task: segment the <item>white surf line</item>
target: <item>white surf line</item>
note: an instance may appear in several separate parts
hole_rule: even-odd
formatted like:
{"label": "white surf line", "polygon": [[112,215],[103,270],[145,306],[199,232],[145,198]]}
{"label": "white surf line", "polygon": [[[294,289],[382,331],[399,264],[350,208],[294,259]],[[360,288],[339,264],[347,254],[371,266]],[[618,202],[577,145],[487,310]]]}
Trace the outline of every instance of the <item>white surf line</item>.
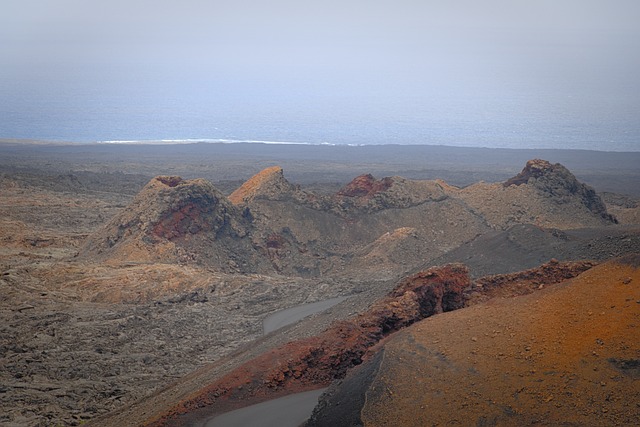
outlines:
{"label": "white surf line", "polygon": [[[283,141],[256,140],[250,139],[229,139],[219,138],[215,139],[205,138],[188,138],[184,139],[152,139],[130,140],[98,140],[87,142],[87,144],[120,145],[183,145],[200,143],[219,144],[251,144],[274,145],[290,145],[313,146],[325,146],[364,147],[368,145],[380,145],[378,144],[350,143],[317,142]],[[405,144],[393,144],[401,146]]]}
{"label": "white surf line", "polygon": [[348,297],[342,296],[313,303],[305,304],[278,311],[266,317],[263,321],[263,331],[265,335],[282,327],[295,322],[310,315],[327,309],[347,299]]}
{"label": "white surf line", "polygon": [[159,139],[137,140],[106,140],[96,141],[97,144],[106,144],[139,145],[169,145],[188,144],[201,143],[224,144],[247,143],[274,145],[336,145],[328,142],[313,143],[315,142],[283,141],[256,140],[248,139],[239,139],[241,140],[218,138],[220,139],[196,138],[189,138],[187,139]]}

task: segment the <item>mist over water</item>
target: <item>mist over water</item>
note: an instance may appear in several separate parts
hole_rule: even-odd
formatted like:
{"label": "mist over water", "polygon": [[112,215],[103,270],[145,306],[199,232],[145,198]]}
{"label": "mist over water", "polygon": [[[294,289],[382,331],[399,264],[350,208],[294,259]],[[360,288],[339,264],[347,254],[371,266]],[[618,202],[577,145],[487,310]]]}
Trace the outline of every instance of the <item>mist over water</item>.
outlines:
{"label": "mist over water", "polygon": [[321,6],[280,0],[266,6],[258,2],[205,2],[196,0],[158,5],[143,0],[110,2],[98,8],[79,1],[61,1],[57,8],[42,0],[26,0],[16,5],[0,22],[0,137],[75,141],[221,139],[346,144],[424,144],[524,148],[568,148],[640,152],[640,28],[640,3],[631,1],[504,2],[493,0],[479,4],[465,0],[445,3],[402,1],[390,5],[383,2],[326,2]]}
{"label": "mist over water", "polygon": [[[58,85],[31,93],[5,90],[3,95],[1,137],[9,137],[86,142],[112,140],[223,139],[345,144],[435,144],[469,146],[526,148],[568,148],[622,151],[639,151],[640,121],[633,107],[622,111],[602,109],[594,99],[592,105],[577,105],[579,101],[557,94],[546,95],[542,105],[537,98],[543,95],[532,93],[521,96],[490,96],[465,98],[463,94],[456,98],[386,97],[382,99],[367,99],[366,95],[353,94],[347,99],[328,99],[310,93],[297,99],[282,99],[278,93],[272,93],[273,99],[257,90],[253,100],[248,96],[242,101],[229,94],[214,90],[202,92],[175,83],[172,88],[173,94],[159,93],[152,88],[136,86],[134,82],[128,82],[120,87],[129,89],[127,95],[113,92],[111,88],[86,84]],[[187,81],[189,85],[205,86],[206,82]],[[164,87],[162,82],[152,84],[145,82],[150,86]]]}

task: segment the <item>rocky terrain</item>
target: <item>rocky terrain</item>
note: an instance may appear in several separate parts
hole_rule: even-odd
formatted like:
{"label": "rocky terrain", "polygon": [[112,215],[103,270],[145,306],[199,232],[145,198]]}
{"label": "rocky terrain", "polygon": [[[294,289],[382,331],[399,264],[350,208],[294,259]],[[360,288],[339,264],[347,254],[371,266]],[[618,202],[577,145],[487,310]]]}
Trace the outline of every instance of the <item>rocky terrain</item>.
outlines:
{"label": "rocky terrain", "polygon": [[429,425],[578,425],[592,426],[635,425],[640,417],[640,388],[639,331],[637,327],[640,299],[640,259],[635,255],[599,265],[566,282],[523,297],[494,299],[488,302],[421,321],[398,333],[371,359],[352,371],[347,379],[335,385],[323,396],[308,426],[338,425],[345,420],[351,420],[349,425],[377,426],[386,425],[420,426]]}
{"label": "rocky terrain", "polygon": [[335,323],[323,332],[308,338],[290,342],[283,346],[264,353],[242,365],[173,408],[149,425],[183,425],[188,419],[231,409],[250,401],[258,401],[292,391],[326,386],[336,379],[342,379],[350,369],[373,357],[379,349],[377,345],[396,332],[427,317],[473,305],[480,301],[495,297],[499,291],[503,297],[529,294],[545,285],[551,285],[572,278],[594,266],[590,262],[561,264],[555,261],[540,268],[513,275],[487,277],[471,283],[467,268],[461,264],[452,264],[428,269],[401,280],[388,295],[373,302],[365,312]]}
{"label": "rocky terrain", "polygon": [[[527,163],[521,173],[499,182],[457,186],[438,179],[411,179],[393,175],[380,178],[364,173],[338,184],[301,185],[290,183],[281,167],[270,166],[237,186],[213,184],[202,178],[179,178],[170,164],[156,178],[118,173],[110,170],[61,173],[55,168],[25,169],[17,158],[0,176],[0,367],[0,424],[13,425],[138,425],[148,422],[182,422],[198,415],[192,409],[211,414],[291,392],[324,386],[376,355],[403,328],[444,311],[490,303],[491,299],[526,294],[579,275],[602,261],[640,250],[637,201],[630,195],[596,192],[561,165],[538,160]],[[325,312],[262,337],[262,319],[280,309],[338,296],[350,298]]]}
{"label": "rocky terrain", "polygon": [[461,189],[439,181],[417,181],[395,176],[378,180],[370,175],[358,176],[334,194],[324,195],[306,191],[288,182],[279,166],[268,168],[253,177],[227,197],[205,180],[184,180],[178,177],[160,176],[151,180],[120,215],[115,216],[105,227],[90,236],[79,255],[85,259],[98,259],[112,264],[134,259],[140,262],[163,262],[201,265],[221,271],[241,273],[285,274],[306,277],[341,274],[374,268],[387,277],[407,271],[493,230],[504,230],[513,225],[524,223],[546,228],[568,229],[604,226],[617,223],[595,191],[581,183],[564,167],[537,160],[527,163],[522,173],[503,184],[477,184]]}

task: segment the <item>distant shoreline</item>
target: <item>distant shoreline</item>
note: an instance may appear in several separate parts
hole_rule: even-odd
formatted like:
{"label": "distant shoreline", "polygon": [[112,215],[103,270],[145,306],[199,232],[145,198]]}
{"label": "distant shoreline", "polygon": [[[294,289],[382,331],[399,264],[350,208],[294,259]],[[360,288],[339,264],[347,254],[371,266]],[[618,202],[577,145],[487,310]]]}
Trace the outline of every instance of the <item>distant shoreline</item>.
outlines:
{"label": "distant shoreline", "polygon": [[477,146],[461,145],[437,144],[383,143],[357,144],[322,142],[278,141],[243,139],[207,138],[172,139],[124,140],[81,141],[9,138],[0,138],[0,144],[9,145],[35,145],[58,146],[89,146],[96,145],[129,146],[163,146],[204,144],[219,145],[253,145],[276,146],[343,147],[426,147],[460,149],[531,151],[562,151],[608,153],[640,153],[640,143],[637,151],[600,150],[581,148],[552,148],[530,147],[525,148]]}
{"label": "distant shoreline", "polygon": [[409,179],[424,180],[441,179],[454,186],[465,186],[479,181],[502,182],[520,172],[528,160],[537,158],[564,165],[582,181],[600,191],[640,196],[640,152],[625,152],[567,149],[502,148],[463,147],[439,145],[426,145],[372,144],[368,145],[274,144],[254,142],[215,143],[193,142],[180,144],[172,143],[81,143],[10,139],[0,139],[0,171],[26,171],[43,170],[58,174],[83,171],[90,173],[112,172],[143,175],[148,178],[159,175],[178,175],[184,178],[202,178],[234,188],[265,168],[276,165],[282,167],[286,176],[291,182],[302,185],[325,184],[344,185],[360,174],[371,174],[376,177],[399,176]]}

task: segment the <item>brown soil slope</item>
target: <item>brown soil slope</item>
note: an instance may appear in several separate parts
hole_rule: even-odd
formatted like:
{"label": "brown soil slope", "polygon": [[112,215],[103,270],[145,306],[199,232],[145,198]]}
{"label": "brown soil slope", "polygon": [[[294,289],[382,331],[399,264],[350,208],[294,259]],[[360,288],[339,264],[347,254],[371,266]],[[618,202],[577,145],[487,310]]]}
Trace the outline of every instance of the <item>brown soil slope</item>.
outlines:
{"label": "brown soil slope", "polygon": [[375,377],[366,390],[366,402],[360,411],[364,426],[489,425],[572,425],[579,426],[637,425],[640,418],[640,282],[639,256],[631,256],[622,260],[609,262],[589,270],[571,281],[527,296],[507,299],[494,299],[489,302],[424,320],[398,334],[387,343]]}

